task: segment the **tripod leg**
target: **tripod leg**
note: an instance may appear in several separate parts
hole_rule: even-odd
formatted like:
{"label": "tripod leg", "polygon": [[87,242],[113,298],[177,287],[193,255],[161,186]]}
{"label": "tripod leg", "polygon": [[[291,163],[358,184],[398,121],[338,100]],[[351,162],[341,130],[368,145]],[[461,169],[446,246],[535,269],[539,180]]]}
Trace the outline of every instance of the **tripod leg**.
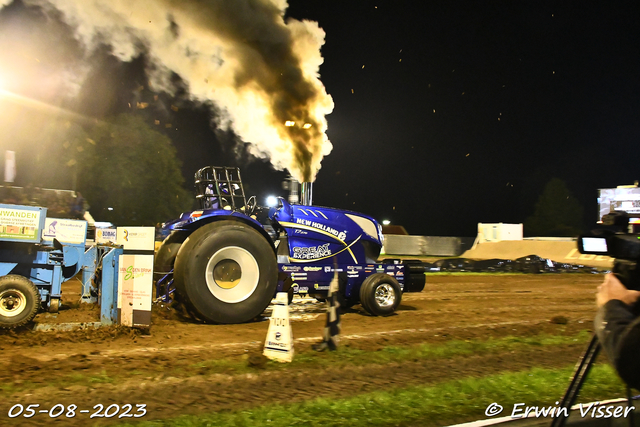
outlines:
{"label": "tripod leg", "polygon": [[[577,365],[570,383],[560,404],[560,408],[567,408],[562,413],[566,411],[567,415],[575,402],[579,392],[601,348],[600,344],[596,335],[594,335],[586,351]],[[550,427],[560,427],[564,426],[567,417],[562,415],[553,419]]]}

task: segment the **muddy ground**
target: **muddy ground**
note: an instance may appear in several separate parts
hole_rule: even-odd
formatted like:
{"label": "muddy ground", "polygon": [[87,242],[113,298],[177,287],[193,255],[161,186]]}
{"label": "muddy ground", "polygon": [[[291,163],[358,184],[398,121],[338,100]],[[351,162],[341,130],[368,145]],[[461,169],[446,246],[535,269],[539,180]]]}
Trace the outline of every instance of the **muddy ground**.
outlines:
{"label": "muddy ground", "polygon": [[[415,360],[402,364],[300,368],[282,370],[264,369],[264,361],[259,357],[268,327],[268,320],[239,325],[206,325],[187,320],[163,307],[155,306],[149,334],[122,328],[88,329],[70,332],[0,331],[1,384],[0,425],[54,425],[75,426],[94,425],[88,414],[77,414],[72,419],[61,416],[53,420],[43,413],[28,419],[7,417],[9,409],[16,404],[39,404],[38,409],[48,409],[57,404],[70,405],[92,412],[95,405],[147,404],[144,420],[166,419],[182,414],[194,414],[245,408],[276,402],[302,401],[321,396],[346,396],[393,387],[434,383],[459,378],[527,368],[563,366],[575,362],[584,349],[584,344],[533,348],[514,353],[456,357],[445,360]],[[357,305],[342,316],[341,347],[374,350],[390,345],[408,346],[419,343],[438,343],[455,339],[481,339],[505,336],[528,336],[540,333],[569,334],[592,329],[595,289],[602,280],[602,275],[570,274],[544,275],[483,275],[429,276],[424,291],[417,294],[405,294],[398,313],[389,317],[370,317]],[[295,297],[291,309],[296,355],[312,351],[310,345],[319,341],[325,322],[325,306],[309,298]],[[96,322],[99,318],[99,308],[78,304],[80,283],[69,283],[64,290],[63,309],[56,315],[42,313],[35,318],[38,323]],[[219,359],[247,362],[248,371],[240,373],[210,368]],[[118,423],[117,419],[100,419],[98,425]]]}

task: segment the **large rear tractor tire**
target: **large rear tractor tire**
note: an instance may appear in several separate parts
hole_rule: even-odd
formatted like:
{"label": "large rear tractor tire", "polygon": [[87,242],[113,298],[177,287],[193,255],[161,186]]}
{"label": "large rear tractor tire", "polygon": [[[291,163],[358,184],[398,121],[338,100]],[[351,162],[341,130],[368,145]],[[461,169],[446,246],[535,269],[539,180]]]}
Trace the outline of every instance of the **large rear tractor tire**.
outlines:
{"label": "large rear tractor tire", "polygon": [[268,241],[258,232],[249,226],[237,221],[220,221],[205,225],[191,234],[184,242],[178,251],[174,268],[174,282],[181,301],[200,318],[208,322],[232,324],[250,321],[262,313],[275,295],[277,285],[278,271],[275,253]]}
{"label": "large rear tractor tire", "polygon": [[360,301],[363,308],[369,313],[374,316],[386,316],[394,313],[397,308],[400,304],[402,297],[402,292],[399,284],[395,278],[383,273],[376,273],[365,279],[360,288]]}
{"label": "large rear tractor tire", "polygon": [[28,279],[22,276],[16,275],[7,275],[0,278],[0,328],[15,328],[26,324],[32,320],[38,312],[41,306],[39,293],[35,285]]}

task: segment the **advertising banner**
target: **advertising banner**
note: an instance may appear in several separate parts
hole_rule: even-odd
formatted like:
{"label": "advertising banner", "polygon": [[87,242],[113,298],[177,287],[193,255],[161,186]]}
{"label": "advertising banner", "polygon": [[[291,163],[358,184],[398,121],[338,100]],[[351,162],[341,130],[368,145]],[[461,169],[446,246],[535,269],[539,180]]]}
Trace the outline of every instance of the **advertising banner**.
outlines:
{"label": "advertising banner", "polygon": [[152,288],[153,274],[153,255],[120,255],[119,259],[118,282],[118,320],[121,325],[130,326],[148,327],[151,322]]}
{"label": "advertising banner", "polygon": [[118,302],[118,313],[119,323],[126,326],[147,327],[151,324],[151,309],[153,289],[153,271],[155,227],[117,227],[116,232],[116,243],[123,246],[124,254],[119,257]]}
{"label": "advertising banner", "polygon": [[77,220],[53,218],[46,218],[42,236],[44,241],[53,241],[54,238],[62,243],[77,244],[84,244],[86,240],[87,226],[87,222],[83,220]]}
{"label": "advertising banner", "polygon": [[44,225],[44,220],[46,216],[46,208],[35,207],[14,205],[0,205],[0,239],[12,241],[40,242],[40,232]]}
{"label": "advertising banner", "polygon": [[115,229],[97,228],[95,236],[96,243],[100,244],[111,243],[116,244],[117,240],[117,230]]}
{"label": "advertising banner", "polygon": [[[599,195],[598,199],[599,209],[599,215],[598,220],[601,221],[603,216],[613,211],[624,211],[629,214],[640,215],[640,188],[636,187],[617,187],[619,188],[603,189],[599,189]],[[629,221],[632,223],[636,223],[640,220],[637,218],[633,218]]]}
{"label": "advertising banner", "polygon": [[122,245],[125,251],[130,250],[138,251],[140,250],[145,251],[147,250],[154,251],[155,231],[155,227],[117,227],[117,244]]}

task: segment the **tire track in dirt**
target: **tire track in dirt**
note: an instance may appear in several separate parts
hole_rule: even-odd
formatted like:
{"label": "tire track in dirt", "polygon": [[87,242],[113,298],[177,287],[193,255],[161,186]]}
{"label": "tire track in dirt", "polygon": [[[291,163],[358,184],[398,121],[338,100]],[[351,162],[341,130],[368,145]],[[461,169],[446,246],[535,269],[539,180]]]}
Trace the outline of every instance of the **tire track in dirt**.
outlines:
{"label": "tire track in dirt", "polygon": [[[193,345],[166,347],[144,347],[132,349],[120,350],[102,350],[93,356],[110,358],[121,356],[132,357],[138,355],[149,355],[159,353],[172,353],[195,352],[214,350],[236,349],[251,350],[262,347],[262,342],[250,341],[252,342],[221,343],[202,345]],[[415,334],[431,334],[435,332],[444,332],[449,330],[483,328],[491,328],[504,326],[521,325],[530,325],[543,322],[532,320],[526,321],[496,322],[461,326],[457,326],[430,328],[413,328],[345,335],[340,336],[341,341],[358,340],[390,335]],[[75,357],[87,357],[78,353],[58,353],[51,355],[37,355],[29,356],[33,359],[40,362],[47,362]],[[300,344],[317,342],[322,340],[322,336],[308,337],[294,338],[294,344]],[[0,357],[0,363],[8,363],[11,359],[8,357]]]}
{"label": "tire track in dirt", "polygon": [[[198,367],[201,361],[229,359],[238,363],[240,356],[260,353],[269,324],[261,322],[238,325],[203,325],[186,321],[159,308],[154,312],[152,336],[140,336],[137,332],[108,329],[77,333],[0,332],[2,342],[0,384],[21,392],[3,392],[0,404],[0,425],[5,425],[7,410],[12,404],[30,402],[51,406],[58,403],[82,405],[89,409],[96,404],[148,403],[150,414],[145,419],[173,417],[185,412],[198,413],[244,408],[276,402],[299,401],[319,396],[352,396],[361,392],[413,384],[433,383],[474,375],[478,376],[510,370],[540,366],[553,367],[573,364],[586,345],[542,346],[513,353],[489,354],[447,359],[412,360],[397,364],[295,369],[284,365],[281,373],[271,368],[246,374],[213,374],[211,369]],[[365,315],[357,308],[344,314],[341,346],[373,352],[386,346],[405,347],[425,343],[441,344],[451,340],[483,340],[508,336],[527,337],[539,334],[570,335],[592,328],[595,284],[602,279],[591,276],[537,276],[471,277],[454,276],[433,278],[421,294],[406,294],[397,316],[378,318]],[[311,351],[308,344],[317,341],[324,326],[324,316],[317,319],[292,322],[297,355]],[[78,417],[74,419],[20,419],[19,425],[88,425],[89,419]],[[82,321],[97,310],[71,310],[59,314],[57,321]],[[100,382],[102,373],[120,383],[89,382],[94,376]],[[76,374],[87,383],[80,385],[68,379]]]}
{"label": "tire track in dirt", "polygon": [[[236,411],[266,404],[299,402],[319,397],[343,398],[374,391],[416,385],[426,385],[463,378],[486,376],[503,372],[529,369],[533,366],[548,368],[564,367],[577,360],[583,348],[582,344],[529,348],[499,354],[493,353],[448,358],[418,359],[397,363],[358,366],[352,365],[340,367],[319,367],[300,369],[290,369],[285,372],[257,370],[253,373],[233,375],[214,374],[179,378],[174,377],[156,378],[144,381],[128,381],[119,385],[107,384],[97,384],[91,387],[77,386],[54,390],[50,387],[25,394],[13,395],[0,405],[0,414],[4,415],[13,404],[39,403],[43,409],[58,404],[74,404],[81,408],[89,408],[98,403],[104,404],[145,403],[149,414],[143,420],[171,418],[181,414],[194,414],[224,411]],[[88,417],[64,419],[64,426],[86,426]],[[29,425],[45,425],[52,421],[47,417],[38,419],[34,416]],[[113,421],[101,420],[99,425],[117,423]]]}

